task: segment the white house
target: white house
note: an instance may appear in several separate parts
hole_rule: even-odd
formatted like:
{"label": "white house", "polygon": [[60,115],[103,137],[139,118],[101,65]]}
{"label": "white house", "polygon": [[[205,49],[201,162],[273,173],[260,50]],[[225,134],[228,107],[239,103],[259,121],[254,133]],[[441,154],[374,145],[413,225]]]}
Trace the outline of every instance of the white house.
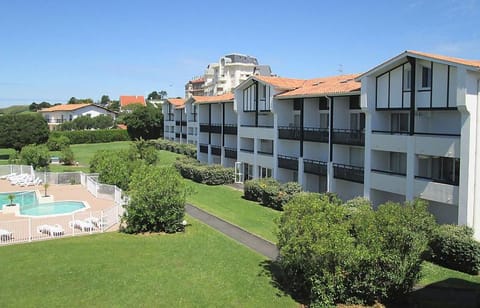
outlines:
{"label": "white house", "polygon": [[407,51],[377,66],[359,77],[362,85],[361,98],[362,109],[366,114],[365,163],[365,175],[364,196],[370,199],[375,205],[389,200],[398,201],[412,200],[417,197],[428,200],[431,211],[440,222],[469,225],[474,228],[476,238],[480,240],[480,62],[412,51]]}
{"label": "white house", "polygon": [[180,98],[168,98],[162,105],[162,112],[164,116],[164,138],[169,140],[176,141],[182,143],[186,143],[187,141],[186,117],[185,110],[185,100]]}
{"label": "white house", "polygon": [[115,119],[116,113],[105,108],[97,105],[91,104],[67,104],[63,105],[58,105],[51,107],[42,109],[37,112],[41,113],[47,122],[50,130],[54,130],[57,126],[67,121],[71,121],[80,116],[86,116],[95,117],[101,115],[108,115]]}

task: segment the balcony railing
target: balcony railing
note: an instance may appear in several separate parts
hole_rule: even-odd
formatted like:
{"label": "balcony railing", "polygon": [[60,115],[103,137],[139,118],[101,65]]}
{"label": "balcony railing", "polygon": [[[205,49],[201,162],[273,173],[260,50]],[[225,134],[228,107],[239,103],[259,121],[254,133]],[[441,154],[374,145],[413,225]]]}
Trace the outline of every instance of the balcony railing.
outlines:
{"label": "balcony railing", "polygon": [[175,121],[175,125],[178,126],[180,126],[181,122],[179,121]]}
{"label": "balcony railing", "polygon": [[178,138],[180,138],[180,133],[175,133],[175,137]]}
{"label": "balcony railing", "polygon": [[406,172],[399,172],[387,170],[375,169],[372,168],[371,171],[374,172],[381,173],[389,175],[406,176]]}
{"label": "balcony railing", "polygon": [[356,145],[360,146],[364,146],[365,142],[365,135],[363,131],[362,130],[340,129],[333,129],[332,134],[332,142],[336,144]]}
{"label": "balcony railing", "polygon": [[181,121],[181,125],[183,126],[187,126],[187,121]]}
{"label": "balcony railing", "polygon": [[47,119],[47,121],[46,119],[47,123],[52,124],[61,124],[65,122],[67,122],[67,120],[63,119]]}
{"label": "balcony railing", "polygon": [[211,154],[214,155],[221,156],[221,148],[222,147],[218,146],[211,145]]}
{"label": "balcony railing", "polygon": [[296,157],[280,155],[278,155],[278,167],[286,169],[294,170],[298,170],[298,158]]}
{"label": "balcony railing", "polygon": [[199,147],[201,153],[208,153],[208,145],[204,144],[200,144]]}
{"label": "balcony railing", "polygon": [[312,160],[308,159],[304,159],[304,172],[307,173],[325,176],[327,175],[327,163],[322,161]]}
{"label": "balcony railing", "polygon": [[200,123],[200,132],[207,132],[208,134],[209,130],[209,124],[207,123]]}
{"label": "balcony railing", "polygon": [[304,130],[304,140],[307,141],[319,142],[328,143],[329,139],[329,133],[328,129],[320,128],[305,127]]}
{"label": "balcony railing", "polygon": [[301,136],[301,127],[281,126],[278,129],[278,135],[279,139],[299,140]]}
{"label": "balcony railing", "polygon": [[226,158],[238,159],[237,158],[237,150],[233,148],[229,148],[225,147],[224,150],[224,154]]}
{"label": "balcony railing", "polygon": [[257,150],[257,154],[259,154],[269,156],[273,156],[273,151],[267,151],[261,150]]}
{"label": "balcony railing", "polygon": [[334,170],[334,178],[336,178],[359,183],[364,183],[364,168],[355,166],[340,164],[335,164],[334,162],[333,166]]}
{"label": "balcony railing", "polygon": [[430,177],[420,176],[415,176],[416,179],[420,179],[427,180],[433,182],[439,183],[456,186],[459,186],[459,177],[457,176],[456,178],[452,179]]}
{"label": "balcony railing", "polygon": [[213,133],[221,134],[221,125],[219,124],[211,124],[210,127],[210,132]]}
{"label": "balcony railing", "polygon": [[187,139],[187,134],[185,133],[180,134],[182,135],[182,139]]}
{"label": "balcony railing", "polygon": [[245,148],[241,148],[240,150],[241,152],[250,153],[254,153],[254,150],[252,149]]}
{"label": "balcony railing", "polygon": [[224,134],[235,135],[237,135],[237,125],[233,124],[225,124],[223,128],[223,130]]}

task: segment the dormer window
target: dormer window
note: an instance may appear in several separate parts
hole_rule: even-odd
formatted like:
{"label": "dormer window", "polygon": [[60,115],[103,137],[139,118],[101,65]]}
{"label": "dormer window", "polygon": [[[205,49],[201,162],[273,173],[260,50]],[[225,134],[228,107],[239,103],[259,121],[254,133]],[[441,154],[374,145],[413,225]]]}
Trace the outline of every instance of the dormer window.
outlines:
{"label": "dormer window", "polygon": [[422,66],[422,88],[431,88],[432,80],[432,71],[430,67]]}

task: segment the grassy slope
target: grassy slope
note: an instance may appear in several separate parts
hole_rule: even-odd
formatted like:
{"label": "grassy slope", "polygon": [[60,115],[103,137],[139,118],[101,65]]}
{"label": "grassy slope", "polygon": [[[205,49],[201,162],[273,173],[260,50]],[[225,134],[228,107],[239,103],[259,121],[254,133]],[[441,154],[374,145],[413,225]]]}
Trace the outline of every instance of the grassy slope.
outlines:
{"label": "grassy slope", "polygon": [[270,278],[261,273],[263,258],[250,250],[191,218],[187,218],[192,223],[184,234],[140,236],[112,233],[10,246],[0,249],[0,259],[4,265],[0,277],[0,296],[3,307],[63,306],[67,303],[74,306],[97,306],[101,307],[140,306],[152,307],[161,306],[197,306],[202,307],[217,306],[240,307],[293,307],[297,305],[291,298],[278,294],[278,290],[270,284]]}
{"label": "grassy slope", "polygon": [[[471,275],[460,272],[442,267],[429,262],[424,261],[422,265],[422,277],[420,281],[419,280],[419,285],[428,285],[434,283],[439,283],[443,286],[448,287],[472,287],[471,283],[477,284],[476,288],[480,288],[480,275]],[[455,279],[450,281],[445,281],[449,279]]]}

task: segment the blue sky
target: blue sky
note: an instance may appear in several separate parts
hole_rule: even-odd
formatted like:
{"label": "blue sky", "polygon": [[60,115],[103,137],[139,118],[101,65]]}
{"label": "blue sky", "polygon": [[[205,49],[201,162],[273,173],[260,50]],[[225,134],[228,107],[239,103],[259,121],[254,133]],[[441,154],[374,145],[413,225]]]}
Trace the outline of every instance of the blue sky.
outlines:
{"label": "blue sky", "polygon": [[208,63],[215,62],[224,54],[235,52],[256,56],[261,64],[269,64],[276,75],[295,78],[312,78],[339,74],[340,67],[344,73],[363,72],[405,50],[409,49],[480,60],[480,0],[394,1],[282,1],[200,1],[98,0],[66,1],[62,0],[10,1],[5,0],[0,2],[0,106],[28,104],[34,101],[65,102],[71,97],[99,99],[104,94],[115,100],[121,95],[145,95],[155,90],[166,90],[170,96],[184,96],[184,83],[193,77],[202,74]]}

